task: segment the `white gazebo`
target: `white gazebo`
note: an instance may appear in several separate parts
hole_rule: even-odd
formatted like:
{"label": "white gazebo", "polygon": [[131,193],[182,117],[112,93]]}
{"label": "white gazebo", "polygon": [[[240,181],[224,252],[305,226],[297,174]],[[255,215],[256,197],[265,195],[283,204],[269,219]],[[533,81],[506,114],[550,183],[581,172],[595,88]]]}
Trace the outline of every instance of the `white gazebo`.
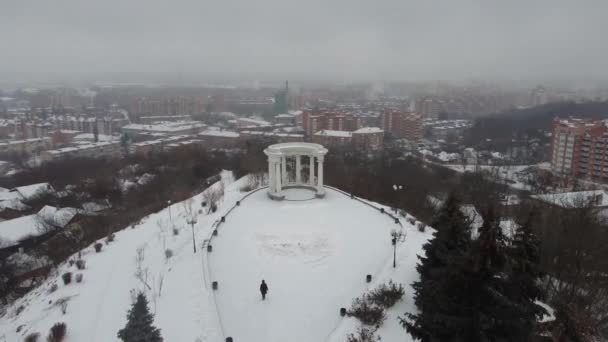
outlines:
{"label": "white gazebo", "polygon": [[[268,194],[272,199],[279,200],[285,199],[282,189],[298,187],[311,189],[316,192],[316,197],[322,197],[326,194],[323,188],[323,165],[324,157],[328,150],[321,145],[312,143],[299,142],[285,143],[271,145],[263,151],[268,156],[269,168],[269,189]],[[303,165],[302,156],[308,159],[308,168],[307,177],[305,180],[302,173]],[[315,174],[315,158],[318,166]]]}

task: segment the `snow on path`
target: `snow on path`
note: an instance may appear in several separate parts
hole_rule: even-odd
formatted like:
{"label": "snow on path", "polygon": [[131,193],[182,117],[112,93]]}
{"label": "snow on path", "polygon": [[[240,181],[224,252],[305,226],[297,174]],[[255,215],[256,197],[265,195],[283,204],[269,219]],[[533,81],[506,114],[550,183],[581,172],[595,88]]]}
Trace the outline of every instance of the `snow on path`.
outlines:
{"label": "snow on path", "polygon": [[[91,245],[83,250],[83,258],[86,262],[86,270],[80,271],[66,263],[60,266],[57,276],[50,278],[38,288],[14,303],[0,319],[0,342],[20,341],[30,332],[38,332],[45,338],[51,326],[57,322],[67,322],[66,342],[81,341],[101,342],[118,341],[116,334],[126,324],[126,314],[131,305],[131,292],[147,288],[134,275],[136,267],[135,257],[137,248],[144,247],[143,268],[148,270],[148,284],[151,288],[146,290],[151,309],[155,314],[155,325],[160,328],[165,341],[203,341],[218,342],[224,340],[212,295],[206,288],[203,278],[203,259],[205,252],[200,247],[202,241],[210,235],[212,225],[241,195],[238,191],[239,182],[234,182],[231,172],[222,172],[222,181],[227,185],[223,206],[213,215],[198,214],[198,222],[195,226],[196,239],[199,250],[194,254],[192,248],[192,231],[186,220],[184,208],[181,203],[177,203],[145,218],[136,226],[117,232],[115,241],[103,246],[102,253],[95,253]],[[84,274],[83,282],[70,284],[65,286],[59,276],[67,271]],[[69,298],[66,314],[62,314],[60,306],[55,303],[62,298]],[[198,211],[203,197],[199,194],[193,198],[193,207]],[[173,257],[165,261],[165,249],[172,249]],[[173,235],[170,218],[179,230],[179,235]],[[50,294],[52,284],[58,284],[58,290]],[[159,281],[163,278],[161,292]],[[19,307],[24,308],[16,315]]]}
{"label": "snow on path", "polygon": [[[404,287],[405,293],[403,299],[386,311],[386,319],[376,333],[376,336],[380,336],[382,341],[395,341],[414,342],[415,340],[403,329],[399,323],[398,317],[403,317],[405,312],[415,313],[417,310],[413,300],[414,293],[411,284],[420,278],[416,268],[418,261],[418,256],[423,253],[422,247],[432,236],[433,228],[427,228],[425,232],[419,232],[417,228],[406,221],[402,220],[406,236],[404,241],[399,242],[397,249],[397,267],[393,269],[392,258],[389,263],[386,263],[383,267],[374,280],[365,290],[370,290],[383,283],[387,283],[390,279],[395,283],[401,283]],[[356,319],[351,317],[347,317],[326,341],[331,342],[341,342],[346,341],[348,334],[356,332],[357,328],[361,326],[360,322]],[[360,296],[366,291],[361,291],[356,297]]]}
{"label": "snow on path", "polygon": [[[226,219],[226,223],[221,226],[209,257],[211,276],[220,283],[216,296],[226,335],[233,337],[235,341],[294,342],[315,342],[324,341],[340,322],[339,308],[347,306],[366,288],[365,275],[379,272],[392,256],[390,231],[399,227],[391,218],[363,204],[328,188],[326,198],[299,202],[278,202],[269,200],[265,190],[254,193]],[[259,285],[262,278],[268,282],[269,292],[266,302],[261,300]]]}

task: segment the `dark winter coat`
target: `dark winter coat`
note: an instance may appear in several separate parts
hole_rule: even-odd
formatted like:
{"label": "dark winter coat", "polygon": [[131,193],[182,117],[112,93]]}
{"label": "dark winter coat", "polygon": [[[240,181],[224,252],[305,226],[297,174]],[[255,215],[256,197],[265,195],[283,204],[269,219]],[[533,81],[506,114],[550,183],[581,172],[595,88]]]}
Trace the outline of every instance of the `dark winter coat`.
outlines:
{"label": "dark winter coat", "polygon": [[265,294],[266,293],[268,292],[268,287],[266,283],[264,281],[262,284],[261,282],[260,289],[261,293]]}

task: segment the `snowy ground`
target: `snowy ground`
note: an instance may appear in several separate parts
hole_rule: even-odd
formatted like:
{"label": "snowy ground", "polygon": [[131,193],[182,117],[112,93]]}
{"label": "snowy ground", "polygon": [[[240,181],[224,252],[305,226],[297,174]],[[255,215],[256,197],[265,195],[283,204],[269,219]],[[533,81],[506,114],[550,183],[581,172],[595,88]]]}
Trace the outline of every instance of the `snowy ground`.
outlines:
{"label": "snowy ground", "polygon": [[[397,245],[397,269],[392,268],[391,230],[400,228],[392,219],[376,210],[333,190],[327,188],[327,198],[307,200],[309,194],[290,189],[289,197],[298,200],[278,202],[268,200],[265,189],[252,194],[227,216],[226,223],[220,226],[218,236],[212,240],[213,251],[209,253],[200,248],[203,240],[210,236],[214,225],[243,195],[237,189],[247,181],[233,182],[231,174],[225,171],[223,178],[226,185],[225,197],[216,214],[198,213],[195,231],[198,250],[194,255],[192,248],[192,231],[186,223],[187,211],[181,202],[143,219],[141,223],[117,233],[116,239],[96,254],[90,245],[82,252],[88,266],[83,272],[68,264],[60,265],[57,275],[44,282],[40,287],[12,305],[0,319],[0,342],[22,341],[29,332],[40,332],[43,339],[54,322],[66,322],[68,327],[67,342],[80,341],[104,342],[117,341],[116,332],[125,325],[134,292],[144,290],[149,298],[151,310],[155,313],[155,325],[160,328],[165,341],[223,342],[230,335],[237,341],[270,342],[288,341],[292,342],[345,341],[348,333],[355,331],[358,324],[354,319],[339,317],[339,307],[349,307],[352,299],[364,293],[367,288],[391,279],[404,285],[406,292],[404,299],[388,312],[387,319],[378,332],[384,341],[408,341],[409,337],[398,324],[397,316],[414,310],[410,284],[418,278],[415,267],[422,245],[432,235],[429,228],[424,234],[405,222],[403,228],[408,236]],[[136,256],[138,248],[143,248],[145,256],[140,268],[147,274],[146,285],[134,275],[137,268]],[[83,282],[64,285],[60,276],[67,271],[84,274]],[[266,279],[270,288],[267,300],[262,303],[258,289],[260,279]],[[197,214],[203,197],[197,194],[192,202]],[[210,288],[210,281],[219,281],[219,289],[213,292]],[[373,284],[365,283],[365,274],[373,274]],[[59,302],[67,301],[67,312],[63,314]],[[171,249],[174,255],[166,261],[165,249]],[[172,224],[179,229],[179,236],[172,235]],[[49,292],[53,284],[59,285],[57,291]]]}
{"label": "snowy ground", "polygon": [[512,188],[520,190],[530,190],[530,186],[526,183],[528,176],[524,171],[531,168],[538,168],[545,167],[545,163],[540,164],[522,165],[465,165],[464,167],[460,164],[445,164],[444,166],[458,172],[473,172],[476,170],[486,171],[494,174]]}
{"label": "snowy ground", "polygon": [[[22,341],[27,334],[38,331],[44,339],[53,323],[67,322],[67,342],[78,341],[104,342],[117,341],[116,334],[126,323],[126,314],[131,304],[131,291],[145,290],[150,301],[151,310],[156,313],[155,324],[160,327],[165,341],[223,341],[211,292],[206,289],[202,270],[204,253],[193,254],[191,228],[185,222],[185,211],[182,203],[177,203],[166,209],[145,218],[140,224],[117,233],[115,241],[103,247],[102,253],[95,253],[91,245],[83,251],[83,258],[86,262],[86,270],[80,271],[66,264],[60,266],[56,277],[52,277],[37,289],[12,305],[0,319],[0,342]],[[222,212],[210,215],[200,215],[195,230],[199,242],[209,235],[212,223],[219,218]],[[141,268],[148,273],[146,286],[134,276],[136,268],[136,249],[144,247],[144,260]],[[223,208],[230,206],[242,195],[238,192],[238,185],[228,186]],[[82,283],[63,284],[60,275],[67,271],[84,274]],[[176,237],[172,234],[170,217],[180,232]],[[194,206],[198,209],[203,198],[199,195],[194,197]],[[67,300],[67,312],[63,315],[59,302]],[[226,183],[232,182],[231,173],[225,172],[222,176]],[[165,249],[171,249],[174,255],[169,260],[165,260]],[[58,284],[56,292],[49,293],[52,284]],[[161,292],[160,278],[164,278]]]}
{"label": "snowy ground", "polygon": [[[277,202],[269,200],[265,191],[258,192],[245,200],[243,205],[228,218],[213,246],[214,250],[210,258],[210,269],[213,279],[219,281],[220,289],[217,294],[219,308],[226,334],[238,341],[246,340],[271,342],[288,341],[324,341],[340,321],[339,308],[346,306],[366,288],[365,277],[367,273],[375,275],[391,260],[392,252],[390,231],[400,228],[391,218],[338,192],[328,189],[326,198],[295,202]],[[266,279],[270,289],[267,301],[262,301],[258,289],[261,279]]]}

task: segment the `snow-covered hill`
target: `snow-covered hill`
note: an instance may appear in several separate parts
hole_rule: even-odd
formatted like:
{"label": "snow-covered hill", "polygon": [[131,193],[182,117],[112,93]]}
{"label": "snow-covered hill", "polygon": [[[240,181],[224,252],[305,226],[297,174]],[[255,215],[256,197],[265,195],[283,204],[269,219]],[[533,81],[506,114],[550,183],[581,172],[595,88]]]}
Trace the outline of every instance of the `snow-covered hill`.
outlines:
{"label": "snow-covered hill", "polygon": [[[82,257],[86,262],[86,269],[81,271],[67,263],[59,267],[57,274],[28,295],[14,303],[0,319],[0,341],[22,341],[27,334],[38,331],[44,337],[53,324],[64,321],[67,325],[67,341],[117,342],[116,332],[124,326],[134,292],[145,291],[165,341],[223,341],[230,335],[237,341],[269,342],[346,341],[346,335],[357,328],[357,320],[339,317],[339,308],[349,306],[352,299],[379,283],[391,280],[405,285],[405,298],[388,311],[388,318],[378,332],[384,341],[406,341],[410,338],[398,325],[396,317],[414,309],[410,284],[418,277],[415,266],[421,247],[431,235],[430,229],[422,233],[402,218],[402,228],[386,215],[339,192],[329,189],[326,198],[299,202],[273,202],[267,198],[264,190],[252,194],[243,200],[238,188],[247,180],[234,182],[229,172],[224,172],[225,196],[217,212],[212,214],[198,213],[204,196],[200,193],[191,200],[196,215],[195,236],[198,251],[194,255],[187,207],[181,202],[147,217],[139,224],[117,233],[115,238],[97,254],[91,245],[82,251]],[[227,217],[212,242],[212,253],[201,249],[202,242],[211,236],[215,224],[238,200],[242,201]],[[397,245],[397,269],[392,269],[392,251],[390,232],[395,229],[402,230],[407,237]],[[83,282],[64,285],[60,276],[67,271],[83,275]],[[257,288],[263,277],[271,286],[267,301],[262,301]],[[369,284],[365,282],[365,274],[372,274],[375,280]],[[220,282],[218,291],[211,290],[212,280]],[[62,302],[67,302],[66,313],[62,312]],[[170,250],[173,255],[167,259],[165,250]],[[180,231],[174,236],[172,225]],[[55,283],[58,290],[51,291]]]}

